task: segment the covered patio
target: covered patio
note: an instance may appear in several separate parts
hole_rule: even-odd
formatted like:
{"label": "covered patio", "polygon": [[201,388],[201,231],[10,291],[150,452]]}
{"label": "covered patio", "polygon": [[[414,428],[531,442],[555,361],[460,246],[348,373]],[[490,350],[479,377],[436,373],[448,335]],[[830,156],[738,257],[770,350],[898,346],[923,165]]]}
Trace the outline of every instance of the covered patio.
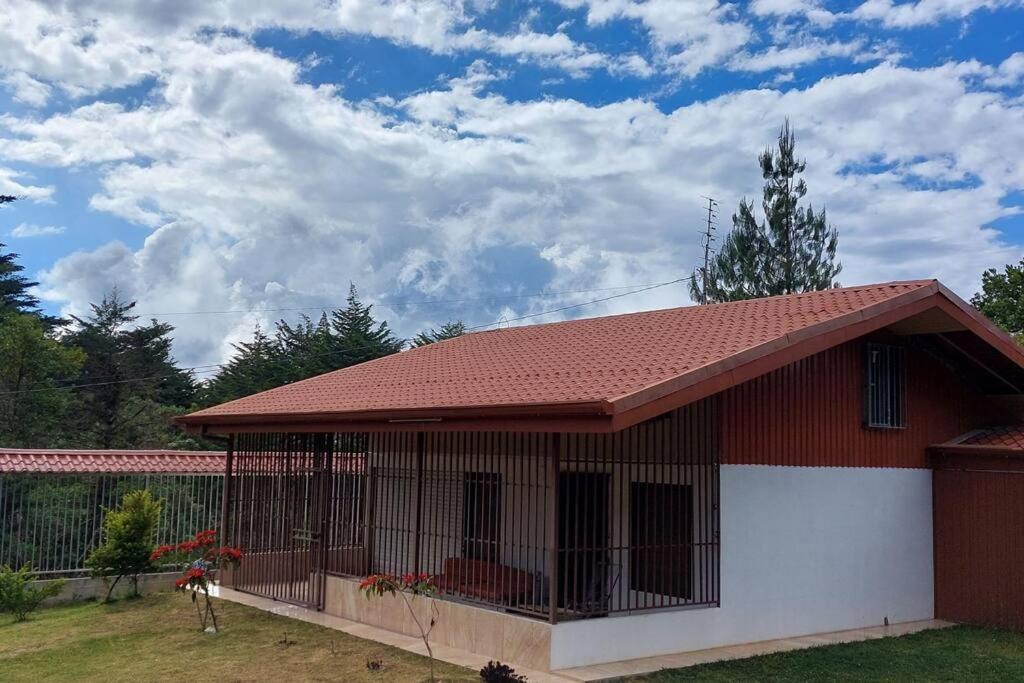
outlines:
{"label": "covered patio", "polygon": [[551,622],[645,611],[718,605],[719,595],[719,469],[714,400],[701,401],[615,433],[442,430],[439,423],[402,422],[368,432],[244,432],[231,434],[227,462],[225,532],[228,541],[245,549],[250,559],[228,580],[235,589],[332,612],[340,609],[337,591],[352,591],[352,584],[331,579],[354,579],[373,573],[427,573],[435,576],[444,600]]}

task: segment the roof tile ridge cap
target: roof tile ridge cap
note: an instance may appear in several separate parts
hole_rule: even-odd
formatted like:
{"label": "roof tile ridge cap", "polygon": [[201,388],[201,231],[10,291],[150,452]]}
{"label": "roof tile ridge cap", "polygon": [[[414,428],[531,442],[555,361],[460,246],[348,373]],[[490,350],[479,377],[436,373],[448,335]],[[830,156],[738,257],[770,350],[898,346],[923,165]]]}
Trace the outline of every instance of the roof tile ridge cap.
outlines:
{"label": "roof tile ridge cap", "polygon": [[[701,365],[648,384],[638,389],[627,392],[606,400],[613,405],[628,397],[644,392],[666,383],[700,371],[707,371],[711,368],[761,348],[776,344],[782,339],[786,342],[783,348],[787,348],[799,342],[824,334],[827,330],[817,333],[811,332],[817,328],[834,326],[837,322],[849,319],[850,323],[861,321],[875,316],[867,316],[866,312],[879,307],[885,307],[878,314],[886,312],[895,300],[908,299],[907,304],[912,303],[932,295],[938,290],[934,288],[938,280],[922,281],[922,286],[870,304],[841,315],[800,328],[747,347],[715,361]],[[770,350],[767,354],[756,355],[747,362],[770,354]],[[720,373],[713,373],[703,379],[715,376]],[[752,299],[744,301],[757,301],[765,299]],[[794,338],[800,332],[801,338]]]}
{"label": "roof tile ridge cap", "polygon": [[681,308],[694,308],[701,310],[716,307],[747,305],[758,302],[776,301],[782,299],[792,299],[804,297],[813,297],[831,294],[890,288],[897,286],[915,286],[915,290],[938,283],[936,279],[905,280],[896,280],[839,287],[831,287],[826,289],[775,295],[714,303],[702,306],[694,305]]}

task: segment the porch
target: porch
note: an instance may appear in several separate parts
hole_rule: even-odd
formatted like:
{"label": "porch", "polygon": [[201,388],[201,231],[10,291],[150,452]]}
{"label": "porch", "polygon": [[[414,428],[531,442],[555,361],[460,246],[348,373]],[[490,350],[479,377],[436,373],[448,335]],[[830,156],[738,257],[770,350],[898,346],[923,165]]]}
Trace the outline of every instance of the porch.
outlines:
{"label": "porch", "polygon": [[613,434],[441,431],[432,423],[397,423],[392,430],[362,433],[242,433],[232,435],[227,465],[224,523],[226,538],[246,551],[250,559],[226,581],[238,590],[321,610],[359,621],[377,620],[351,598],[355,579],[371,573],[426,572],[436,577],[443,602],[516,616],[527,633],[531,623],[590,619],[637,612],[718,606],[719,596],[719,466],[714,401],[701,401]]}

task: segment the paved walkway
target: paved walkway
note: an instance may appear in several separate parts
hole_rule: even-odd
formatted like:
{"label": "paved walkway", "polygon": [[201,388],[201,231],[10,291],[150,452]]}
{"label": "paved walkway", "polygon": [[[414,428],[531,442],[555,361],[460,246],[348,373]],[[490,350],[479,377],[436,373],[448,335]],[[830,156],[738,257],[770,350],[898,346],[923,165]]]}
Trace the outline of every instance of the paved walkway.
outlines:
{"label": "paved walkway", "polygon": [[[892,625],[850,630],[717,648],[559,670],[549,673],[516,667],[518,673],[526,675],[531,683],[565,683],[575,681],[600,681],[653,672],[669,668],[679,668],[717,661],[737,659],[766,654],[848,642],[855,642],[908,634],[924,630],[952,626],[950,622],[935,620],[923,620]],[[312,623],[425,656],[425,647],[420,639],[305,608],[221,587],[214,587],[210,594],[269,612]],[[488,663],[488,657],[437,644],[433,649],[438,660],[477,671]]]}
{"label": "paved walkway", "polygon": [[952,626],[950,622],[935,620],[923,620],[892,625],[858,629],[709,649],[691,652],[638,659],[559,670],[558,674],[580,681],[598,681],[654,672],[669,668],[678,668],[719,661],[745,658],[754,656],[809,648],[818,646],[861,641],[908,634],[924,630]]}

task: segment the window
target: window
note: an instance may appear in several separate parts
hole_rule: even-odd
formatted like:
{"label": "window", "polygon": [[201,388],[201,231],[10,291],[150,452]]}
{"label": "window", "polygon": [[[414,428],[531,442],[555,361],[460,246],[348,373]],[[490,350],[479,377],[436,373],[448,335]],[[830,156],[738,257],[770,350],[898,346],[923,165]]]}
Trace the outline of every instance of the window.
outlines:
{"label": "window", "polygon": [[497,473],[475,472],[465,472],[463,480],[463,557],[473,559],[493,561],[498,560],[501,502],[501,475]]}
{"label": "window", "polygon": [[865,422],[868,427],[885,428],[901,428],[905,426],[905,356],[903,347],[873,343],[867,344],[866,375]]}
{"label": "window", "polygon": [[693,526],[693,499],[692,486],[688,485],[632,482],[630,496],[630,555],[629,584],[631,590],[686,599],[691,597],[691,557]]}

